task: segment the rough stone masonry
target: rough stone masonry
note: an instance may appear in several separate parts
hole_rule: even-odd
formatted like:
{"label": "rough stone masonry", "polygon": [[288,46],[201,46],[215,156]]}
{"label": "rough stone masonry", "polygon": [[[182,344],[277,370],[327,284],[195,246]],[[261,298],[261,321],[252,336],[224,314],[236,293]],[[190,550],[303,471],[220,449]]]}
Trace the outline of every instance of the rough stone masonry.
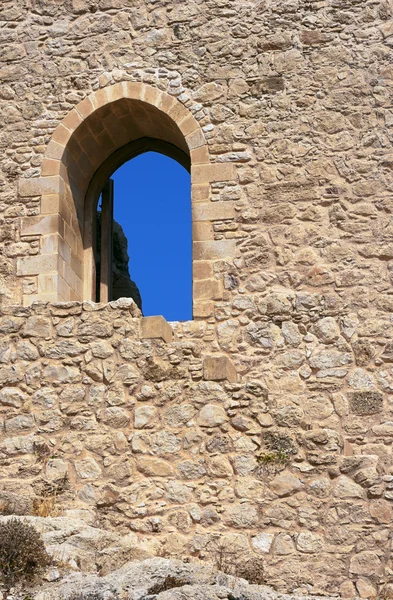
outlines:
{"label": "rough stone masonry", "polygon": [[[125,533],[133,531],[153,553],[176,557],[203,556],[210,539],[222,536],[227,546],[264,556],[268,583],[283,591],[299,590],[369,598],[392,588],[393,295],[392,150],[393,0],[199,0],[183,2],[151,0],[2,0],[0,11],[0,282],[2,302],[0,323],[1,499],[3,511],[31,515],[38,500],[53,495],[60,506],[91,509],[101,525]],[[109,153],[147,133],[176,144],[191,157],[194,255],[194,321],[168,325],[163,319],[143,320],[134,304],[125,300],[96,306],[83,290],[91,274],[85,257],[86,195],[90,181]]]}

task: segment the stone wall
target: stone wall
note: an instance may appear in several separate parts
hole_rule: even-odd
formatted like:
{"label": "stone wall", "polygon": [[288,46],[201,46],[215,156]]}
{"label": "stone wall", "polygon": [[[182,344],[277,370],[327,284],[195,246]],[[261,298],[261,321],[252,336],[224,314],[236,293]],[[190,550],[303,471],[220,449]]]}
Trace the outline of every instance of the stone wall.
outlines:
{"label": "stone wall", "polygon": [[231,317],[214,326],[203,322],[172,323],[172,328],[160,317],[141,319],[133,301],[124,299],[107,305],[87,303],[34,304],[31,308],[4,307],[1,315],[0,390],[1,422],[0,452],[1,468],[0,499],[4,513],[37,514],[45,498],[53,501],[53,512],[63,508],[92,510],[101,526],[137,533],[142,545],[157,554],[207,557],[212,539],[223,538],[227,547],[245,554],[256,552],[265,558],[267,580],[279,589],[355,594],[355,587],[366,598],[389,576],[393,488],[391,443],[393,435],[392,402],[392,347],[387,320],[361,322],[335,297],[279,289],[273,293],[238,297],[227,308]]}
{"label": "stone wall", "polygon": [[[150,86],[143,97],[161,92],[176,100],[174,112],[192,117],[200,128],[197,141],[187,132],[194,176],[194,315],[204,319],[214,315],[214,301],[229,298],[239,287],[251,291],[275,283],[296,289],[338,290],[358,311],[377,304],[383,311],[390,310],[391,262],[393,258],[391,222],[392,155],[391,146],[392,111],[391,22],[393,10],[391,0],[357,0],[310,2],[303,0],[237,0],[213,2],[206,0],[186,3],[106,0],[6,0],[2,1],[0,113],[1,117],[0,206],[2,255],[0,263],[1,287],[5,302],[21,304],[41,297],[47,299],[71,284],[81,292],[81,241],[69,227],[76,208],[69,201],[61,208],[50,178],[59,162],[57,153],[75,124],[85,122],[75,107],[93,93],[104,95],[115,84]],[[233,167],[230,176],[212,174],[211,167]],[[91,158],[97,145],[91,138],[86,152]],[[208,174],[200,175],[200,163],[209,162]],[[120,135],[113,122],[109,137]],[[77,163],[82,174],[87,157]],[[89,102],[78,110],[85,115]],[[44,186],[42,175],[50,176]]]}
{"label": "stone wall", "polygon": [[[2,0],[0,36],[0,286],[1,298],[0,403],[3,421],[0,445],[3,511],[34,512],[46,496],[58,505],[91,509],[103,525],[134,532],[157,553],[204,556],[210,538],[224,534],[228,547],[263,553],[269,582],[281,589],[304,589],[369,597],[391,577],[393,392],[392,299],[393,248],[392,211],[392,0],[200,0],[181,2],[162,0]],[[30,304],[36,299],[85,297],[82,286],[93,271],[84,254],[82,222],[87,229],[85,190],[106,156],[131,140],[123,136],[141,123],[190,155],[193,186],[194,317],[199,321],[172,324],[142,319],[133,305],[123,301],[106,306],[76,303]]]}

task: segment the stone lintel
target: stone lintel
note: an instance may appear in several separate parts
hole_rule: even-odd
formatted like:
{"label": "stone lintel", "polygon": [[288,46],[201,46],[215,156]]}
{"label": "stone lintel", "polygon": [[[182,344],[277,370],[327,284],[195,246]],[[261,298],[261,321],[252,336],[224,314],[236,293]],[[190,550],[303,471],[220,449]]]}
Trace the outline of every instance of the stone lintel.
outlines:
{"label": "stone lintel", "polygon": [[151,316],[147,317],[143,317],[141,321],[141,339],[161,339],[167,343],[170,343],[172,340],[173,333],[171,328],[169,324],[163,316]]}
{"label": "stone lintel", "polygon": [[217,355],[215,356],[208,356],[204,358],[203,365],[203,375],[205,380],[218,381],[227,380],[232,383],[237,383],[237,372],[235,367],[229,358],[224,355]]}

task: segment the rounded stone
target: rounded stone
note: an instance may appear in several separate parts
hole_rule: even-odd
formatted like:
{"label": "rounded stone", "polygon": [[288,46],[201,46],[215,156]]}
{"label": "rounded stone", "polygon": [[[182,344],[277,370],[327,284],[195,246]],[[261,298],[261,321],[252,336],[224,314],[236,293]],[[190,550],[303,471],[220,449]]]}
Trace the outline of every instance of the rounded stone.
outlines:
{"label": "rounded stone", "polygon": [[200,410],[197,421],[201,427],[216,427],[221,425],[227,421],[227,416],[225,410],[220,406],[213,404],[207,404]]}
{"label": "rounded stone", "polygon": [[156,427],[159,422],[158,410],[155,406],[149,405],[143,405],[135,408],[134,415],[134,427],[137,429],[145,429],[152,428]]}

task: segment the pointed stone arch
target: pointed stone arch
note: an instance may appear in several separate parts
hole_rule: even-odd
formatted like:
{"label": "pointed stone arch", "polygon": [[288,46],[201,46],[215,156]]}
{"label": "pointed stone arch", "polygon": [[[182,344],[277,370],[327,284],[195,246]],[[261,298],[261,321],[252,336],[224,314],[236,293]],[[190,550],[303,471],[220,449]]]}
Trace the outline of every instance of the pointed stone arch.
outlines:
{"label": "pointed stone arch", "polygon": [[214,278],[214,261],[232,257],[234,250],[234,240],[214,240],[213,225],[215,221],[234,218],[233,202],[211,202],[210,185],[214,182],[235,180],[235,168],[232,163],[212,163],[202,128],[189,110],[177,99],[151,85],[134,82],[122,82],[99,90],[91,94],[74,107],[56,128],[45,150],[40,177],[19,180],[19,193],[21,197],[41,197],[41,212],[39,216],[21,218],[21,237],[36,235],[40,236],[40,250],[39,255],[19,258],[17,267],[18,277],[37,277],[37,289],[32,293],[24,293],[24,304],[29,305],[36,300],[61,301],[93,299],[92,284],[93,263],[91,222],[93,209],[102,176],[108,176],[135,153],[139,143],[139,150],[157,144],[158,150],[191,167],[193,234],[193,295],[194,317],[208,317],[212,310],[212,301],[222,297],[222,284]]}

